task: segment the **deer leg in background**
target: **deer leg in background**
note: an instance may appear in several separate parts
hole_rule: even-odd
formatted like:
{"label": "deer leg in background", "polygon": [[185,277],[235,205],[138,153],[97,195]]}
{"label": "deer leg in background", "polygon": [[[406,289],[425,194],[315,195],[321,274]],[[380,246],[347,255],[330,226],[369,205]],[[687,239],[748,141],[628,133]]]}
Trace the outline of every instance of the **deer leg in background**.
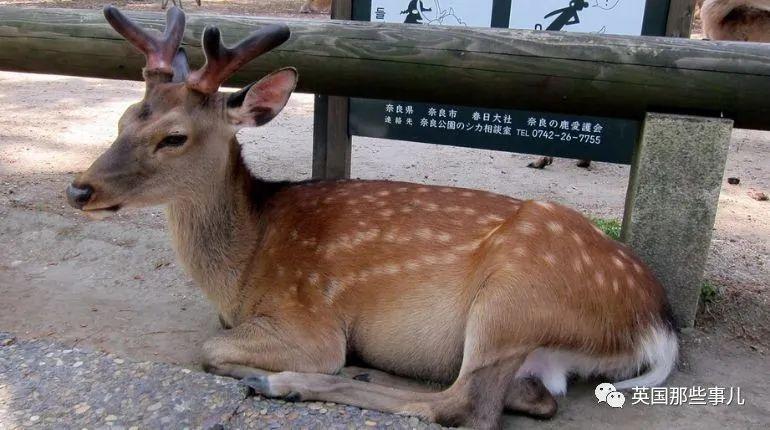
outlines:
{"label": "deer leg in background", "polygon": [[539,169],[542,169],[549,165],[553,164],[553,157],[551,157],[545,156],[547,157],[542,157],[535,161],[528,164],[527,167]]}

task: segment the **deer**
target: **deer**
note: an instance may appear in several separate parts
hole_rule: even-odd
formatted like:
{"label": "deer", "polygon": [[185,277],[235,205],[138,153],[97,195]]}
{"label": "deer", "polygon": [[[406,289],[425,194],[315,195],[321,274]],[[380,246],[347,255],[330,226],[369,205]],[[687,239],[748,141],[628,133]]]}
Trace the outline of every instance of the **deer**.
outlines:
{"label": "deer", "polygon": [[268,123],[284,108],[298,81],[297,69],[281,68],[235,92],[220,92],[219,87],[241,66],[290,39],[290,28],[281,24],[264,25],[233,47],[226,46],[217,27],[206,27],[202,34],[203,66],[191,72],[181,43],[186,17],[176,6],[169,9],[163,34],[142,29],[116,8],[107,5],[103,12],[110,25],[147,58],[143,73],[146,89],[143,99],[127,108],[118,122],[117,136],[111,146],[65,189],[69,205],[98,220],[124,210],[163,204],[176,257],[216,309],[224,330],[203,342],[201,358],[204,371],[237,379],[261,396],[298,401],[326,401],[416,417],[433,422],[484,429],[500,428],[504,410],[544,418],[553,417],[571,376],[604,378],[620,390],[662,384],[676,365],[678,340],[664,290],[648,267],[625,245],[609,238],[578,212],[560,204],[456,187],[378,180],[266,181],[253,174],[243,160],[236,130]]}
{"label": "deer", "polygon": [[710,39],[715,40],[748,41],[753,42],[770,42],[770,0],[706,0],[701,7],[701,17],[705,36]]}
{"label": "deer", "polygon": [[300,8],[299,13],[329,13],[331,9],[332,4],[332,0],[306,0]]}

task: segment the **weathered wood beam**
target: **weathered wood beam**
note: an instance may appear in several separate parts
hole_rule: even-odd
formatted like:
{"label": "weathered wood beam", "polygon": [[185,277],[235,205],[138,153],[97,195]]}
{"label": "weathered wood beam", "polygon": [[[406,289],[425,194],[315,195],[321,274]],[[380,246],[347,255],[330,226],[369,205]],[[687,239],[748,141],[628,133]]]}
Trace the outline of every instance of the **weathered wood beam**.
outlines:
{"label": "weathered wood beam", "polygon": [[[770,45],[642,37],[614,36],[518,30],[416,26],[339,21],[283,20],[293,30],[291,40],[271,53],[252,62],[230,80],[232,85],[243,85],[280,66],[291,65],[300,69],[300,91],[335,95],[440,102],[457,104],[554,111],[641,119],[648,111],[724,116],[734,120],[736,127],[770,129]],[[0,8],[0,69],[122,79],[139,79],[143,59],[107,25],[100,11],[80,10]],[[199,36],[205,23],[219,26],[230,44],[274,19],[191,14],[184,41],[193,63],[200,63]],[[157,13],[128,13],[146,27],[161,28],[164,15]]]}

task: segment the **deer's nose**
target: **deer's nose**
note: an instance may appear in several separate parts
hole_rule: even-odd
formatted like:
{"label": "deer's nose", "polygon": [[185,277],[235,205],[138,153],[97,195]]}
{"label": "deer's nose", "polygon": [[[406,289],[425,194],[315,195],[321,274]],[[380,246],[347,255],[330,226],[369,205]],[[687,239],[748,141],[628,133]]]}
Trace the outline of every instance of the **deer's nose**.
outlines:
{"label": "deer's nose", "polygon": [[92,196],[93,192],[93,188],[88,185],[82,185],[78,186],[73,183],[68,186],[66,191],[68,203],[74,208],[78,209],[82,209],[85,204],[89,201]]}

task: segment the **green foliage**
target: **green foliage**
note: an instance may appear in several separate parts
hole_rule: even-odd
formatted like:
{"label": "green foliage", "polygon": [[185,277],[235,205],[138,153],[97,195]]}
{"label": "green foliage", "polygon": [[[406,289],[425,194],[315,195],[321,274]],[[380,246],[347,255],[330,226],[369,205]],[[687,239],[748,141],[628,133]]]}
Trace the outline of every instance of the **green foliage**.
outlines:
{"label": "green foliage", "polygon": [[701,287],[700,298],[700,302],[704,304],[708,304],[712,303],[717,299],[719,295],[719,291],[718,287],[709,281],[704,281]]}
{"label": "green foliage", "polygon": [[621,227],[622,225],[620,221],[616,219],[609,219],[593,218],[592,221],[595,225],[611,238],[615,240],[619,240],[620,238]]}

